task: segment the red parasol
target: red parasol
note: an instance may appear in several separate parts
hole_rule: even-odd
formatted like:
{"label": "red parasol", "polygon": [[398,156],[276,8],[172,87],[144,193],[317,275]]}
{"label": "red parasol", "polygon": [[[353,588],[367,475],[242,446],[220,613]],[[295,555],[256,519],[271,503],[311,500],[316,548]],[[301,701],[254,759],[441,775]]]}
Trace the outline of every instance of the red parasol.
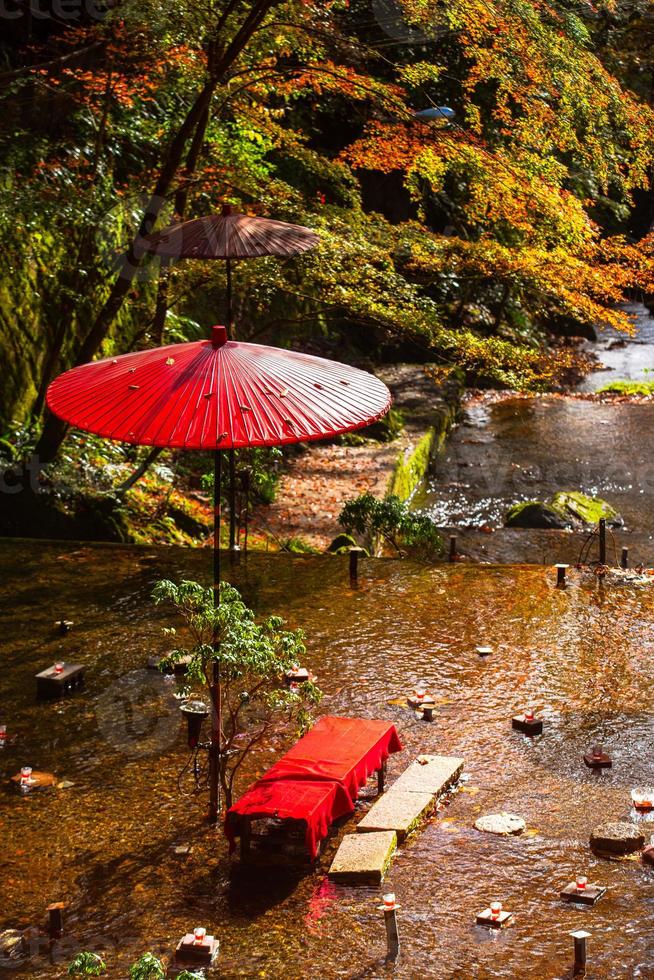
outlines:
{"label": "red parasol", "polygon": [[159,232],[152,233],[139,240],[139,245],[148,252],[173,259],[182,258],[235,260],[269,256],[289,257],[305,251],[318,244],[319,238],[317,234],[306,227],[271,219],[234,212],[230,205],[224,205],[221,215],[210,215],[175,224]]}
{"label": "red parasol", "polygon": [[[266,346],[228,341],[225,326],[214,326],[210,340],[166,346],[84,364],[60,375],[47,389],[48,408],[63,421],[97,435],[134,444],[174,448],[214,450],[215,467],[214,596],[219,601],[220,565],[220,498],[222,450],[302,442],[329,437],[365,426],[386,414],[391,402],[390,392],[378,378],[358,369],[322,358]],[[211,790],[210,815],[216,820],[218,812],[218,769],[221,751],[220,718],[214,709],[210,774]],[[216,670],[214,708],[220,704],[219,675]]]}
{"label": "red parasol", "polygon": [[[144,236],[139,245],[148,252],[171,259],[225,259],[227,284],[227,326],[230,336],[232,332],[232,260],[257,258],[265,256],[290,257],[308,250],[319,243],[318,235],[306,227],[267,218],[246,215],[234,211],[231,205],[225,203],[220,214],[205,216],[172,225],[159,232]],[[235,462],[234,451],[229,452],[230,549],[234,549],[236,542],[236,519]]]}
{"label": "red parasol", "polygon": [[141,445],[189,449],[224,449],[278,445],[325,438],[366,425],[387,412],[391,397],[385,385],[372,375],[346,365],[297,352],[227,340],[224,326],[212,327],[212,340],[177,344],[100,360],[72,369],[55,380],[48,389],[47,404],[51,411],[66,422],[104,437]]}

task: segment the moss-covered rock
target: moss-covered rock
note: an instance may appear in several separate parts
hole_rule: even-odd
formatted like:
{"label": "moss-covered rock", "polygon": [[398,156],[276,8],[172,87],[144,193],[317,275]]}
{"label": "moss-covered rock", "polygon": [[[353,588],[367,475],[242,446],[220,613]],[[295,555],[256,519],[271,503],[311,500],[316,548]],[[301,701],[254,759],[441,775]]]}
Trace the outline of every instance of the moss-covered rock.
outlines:
{"label": "moss-covered rock", "polygon": [[358,546],[356,541],[352,535],[345,533],[340,533],[335,537],[327,548],[327,552],[333,554],[341,554],[347,552],[350,548]]}
{"label": "moss-covered rock", "polygon": [[562,529],[572,527],[572,518],[562,510],[542,501],[526,501],[515,505],[508,512],[505,519],[505,525],[509,527],[547,529]]}
{"label": "moss-covered rock", "polygon": [[542,528],[561,529],[575,527],[596,525],[600,519],[604,518],[609,526],[622,526],[623,520],[613,507],[601,498],[592,497],[576,491],[562,491],[553,495],[549,501],[524,501],[513,506],[507,513],[505,519],[505,526],[512,527],[541,529]]}
{"label": "moss-covered rock", "polygon": [[620,526],[624,523],[617,511],[607,502],[601,498],[591,497],[580,492],[572,491],[564,491],[555,494],[551,500],[551,505],[556,509],[569,513],[575,520],[588,525],[596,525],[602,517],[611,526]]}

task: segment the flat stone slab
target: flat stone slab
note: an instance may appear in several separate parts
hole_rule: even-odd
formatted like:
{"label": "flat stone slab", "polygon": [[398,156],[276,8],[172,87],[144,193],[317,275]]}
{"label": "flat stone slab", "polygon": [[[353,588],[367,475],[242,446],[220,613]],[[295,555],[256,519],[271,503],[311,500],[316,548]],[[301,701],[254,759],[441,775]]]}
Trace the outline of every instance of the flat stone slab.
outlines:
{"label": "flat stone slab", "polygon": [[346,882],[370,882],[381,883],[397,846],[397,836],[394,830],[346,835],[340,844],[328,873],[330,878]]}
{"label": "flat stone slab", "polygon": [[595,828],[591,834],[590,845],[592,850],[610,854],[623,855],[633,853],[642,849],[645,843],[645,836],[635,824],[624,822],[615,821],[605,823]]}
{"label": "flat stone slab", "polygon": [[505,812],[497,814],[491,814],[480,817],[474,824],[475,828],[482,832],[498,835],[517,835],[523,832],[526,828],[526,823],[522,818]]}
{"label": "flat stone slab", "polygon": [[435,806],[435,797],[430,793],[409,792],[397,789],[395,783],[388,791],[378,799],[357,826],[357,832],[395,831],[399,841],[403,841],[419,824],[421,820]]}
{"label": "flat stone slab", "polygon": [[423,755],[418,757],[393,784],[389,792],[405,792],[427,794],[438,796],[450,787],[458,778],[463,770],[464,762],[463,758],[429,755]]}

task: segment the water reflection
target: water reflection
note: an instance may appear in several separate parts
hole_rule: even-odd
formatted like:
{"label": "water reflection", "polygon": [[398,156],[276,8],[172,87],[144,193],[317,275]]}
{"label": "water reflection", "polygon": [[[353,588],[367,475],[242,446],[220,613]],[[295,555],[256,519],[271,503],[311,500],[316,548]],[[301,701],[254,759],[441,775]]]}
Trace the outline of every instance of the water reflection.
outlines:
{"label": "water reflection", "polygon": [[[142,756],[104,734],[97,715],[105,692],[166,647],[160,633],[166,615],[146,601],[153,584],[160,576],[209,576],[209,557],[201,552],[88,546],[73,556],[48,543],[0,543],[4,637],[0,693],[5,719],[19,740],[0,755],[4,777],[26,764],[53,772],[74,786],[24,798],[7,791],[0,797],[3,928],[40,923],[47,903],[68,901],[66,947],[55,949],[55,964],[39,958],[15,976],[64,977],[63,960],[84,947],[108,952],[115,977],[126,977],[127,966],[142,950],[169,951],[185,930],[201,921],[221,938],[220,977],[398,977],[471,978],[569,975],[572,929],[583,925],[591,930],[593,977],[654,976],[654,955],[650,938],[654,872],[637,863],[600,861],[587,849],[590,830],[604,818],[639,820],[631,806],[630,789],[654,784],[651,719],[654,709],[653,596],[649,589],[613,591],[573,580],[569,589],[556,590],[548,569],[461,566],[427,567],[392,561],[364,562],[361,590],[350,590],[345,559],[254,556],[229,573],[262,613],[278,609],[308,632],[310,660],[326,693],[322,711],[394,719],[408,749],[392,761],[391,776],[419,752],[461,754],[471,778],[436,819],[399,851],[384,887],[398,895],[403,952],[394,970],[384,964],[385,944],[378,890],[331,885],[325,877],[338,837],[331,841],[316,873],[231,873],[222,834],[205,828],[200,801],[178,796],[175,777],[186,756],[183,730]],[[87,664],[87,691],[60,703],[36,704],[32,674],[52,660],[56,650]],[[607,895],[592,911],[562,904],[558,892],[580,872],[608,887]],[[476,817],[503,809],[524,817],[528,830],[521,838],[497,838],[474,831]],[[434,725],[425,725],[392,701],[424,679],[437,702]],[[516,914],[514,926],[491,936],[472,924],[476,913],[495,897]],[[535,740],[511,731],[510,718],[532,705],[546,723],[543,735]],[[612,770],[587,770],[581,755],[599,741],[614,758]],[[251,775],[275,759],[280,746],[266,745],[253,763]],[[77,624],[67,638],[58,637],[52,625],[63,614]],[[193,845],[193,856],[181,863],[171,848],[180,842]],[[496,653],[482,661],[474,651],[480,643],[492,644]],[[167,692],[154,689],[147,704],[166,704]],[[135,724],[128,737],[148,739]]]}

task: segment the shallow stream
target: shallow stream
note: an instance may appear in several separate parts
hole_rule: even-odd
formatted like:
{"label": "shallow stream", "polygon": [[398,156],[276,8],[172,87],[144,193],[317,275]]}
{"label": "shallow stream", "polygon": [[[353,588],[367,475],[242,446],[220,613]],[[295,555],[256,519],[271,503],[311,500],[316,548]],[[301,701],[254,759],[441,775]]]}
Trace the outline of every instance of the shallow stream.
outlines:
{"label": "shallow stream", "polygon": [[[202,822],[202,803],[177,794],[176,775],[185,760],[184,739],[170,685],[142,669],[148,656],[166,649],[160,631],[168,618],[148,601],[153,583],[162,577],[209,576],[207,552],[3,541],[0,547],[3,652],[0,690],[3,718],[17,741],[0,755],[3,781],[25,764],[50,771],[74,785],[23,798],[7,789],[0,796],[2,833],[0,929],[39,924],[50,901],[67,901],[66,936],[53,950],[53,964],[41,956],[1,976],[64,977],[66,964],[80,948],[105,952],[114,978],[126,978],[128,965],[145,949],[168,953],[185,930],[202,923],[221,939],[217,976],[285,978],[548,978],[569,977],[572,957],[570,930],[581,927],[591,932],[588,976],[600,978],[654,977],[653,913],[654,872],[635,862],[613,863],[593,857],[587,845],[592,827],[608,818],[635,820],[628,793],[636,784],[654,784],[652,721],[654,710],[654,593],[648,589],[615,589],[577,581],[558,592],[547,568],[461,565],[432,567],[397,561],[365,561],[359,590],[348,585],[346,559],[254,555],[228,573],[259,612],[280,611],[307,631],[309,658],[325,694],[321,712],[384,718],[396,721],[407,750],[391,760],[391,779],[421,752],[462,755],[469,779],[442,812],[399,850],[385,883],[400,900],[401,957],[394,969],[384,964],[385,941],[377,888],[334,886],[325,875],[341,833],[355,828],[353,819],[333,836],[316,871],[299,878],[278,871],[241,874],[229,862],[224,839]],[[59,657],[87,665],[87,689],[59,703],[36,703],[33,675]],[[573,909],[560,901],[558,891],[579,872],[609,887],[606,897],[593,909]],[[522,837],[505,839],[481,834],[472,827],[477,816],[502,810],[525,817],[528,829]],[[439,704],[431,726],[392,702],[421,680],[427,681]],[[493,935],[473,924],[476,913],[497,897],[516,915],[512,927]],[[545,721],[544,735],[533,740],[511,731],[510,717],[531,704]],[[586,769],[580,755],[598,740],[611,752],[615,767],[599,774]],[[254,762],[260,770],[276,759],[284,746],[270,743]],[[195,846],[191,859],[181,865],[170,848],[186,841]],[[62,615],[76,623],[65,639],[52,628]],[[491,644],[497,653],[482,661],[473,648]]]}
{"label": "shallow stream", "polygon": [[[492,393],[469,400],[444,454],[438,461],[426,489],[415,500],[413,505],[429,514],[441,527],[462,529],[462,549],[473,556],[502,561],[543,561],[543,532],[503,530],[504,517],[513,504],[532,499],[546,500],[559,490],[576,490],[608,500],[624,518],[625,528],[619,535],[620,543],[635,547],[639,560],[654,564],[654,403],[602,403],[558,396],[497,398]],[[596,370],[585,378],[579,389],[590,392],[615,379],[646,380],[654,368],[654,320],[640,304],[632,304],[637,332],[633,338],[620,338],[613,332],[600,335],[601,341],[592,347],[609,370]],[[551,545],[551,560],[572,560],[581,543],[576,538],[566,542],[559,532],[547,532]],[[617,341],[625,346],[608,349]]]}

